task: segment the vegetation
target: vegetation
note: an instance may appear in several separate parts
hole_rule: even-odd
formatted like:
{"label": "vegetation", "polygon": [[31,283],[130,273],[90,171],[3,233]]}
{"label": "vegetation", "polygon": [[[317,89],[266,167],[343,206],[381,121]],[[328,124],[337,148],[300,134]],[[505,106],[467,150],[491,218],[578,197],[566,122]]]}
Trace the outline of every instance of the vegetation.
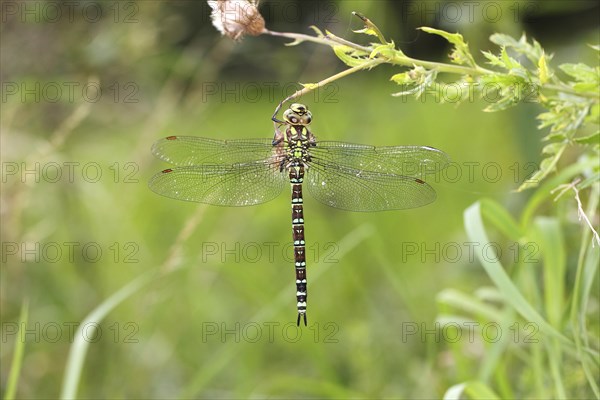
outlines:
{"label": "vegetation", "polygon": [[[276,397],[363,398],[600,398],[599,237],[600,125],[598,44],[569,43],[586,56],[557,64],[548,49],[529,35],[492,34],[490,49],[477,37],[424,26],[419,31],[445,39],[450,47],[449,63],[414,57],[373,22],[387,5],[365,1],[359,34],[375,43],[355,42],[317,26],[311,35],[270,30],[249,1],[242,21],[232,28],[222,22],[221,31],[238,40],[245,34],[262,35],[236,44],[226,38],[216,44],[184,36],[186,23],[167,3],[128,2],[102,8],[104,15],[95,26],[77,5],[74,19],[53,23],[39,6],[37,15],[17,13],[8,2],[2,50],[41,56],[39,65],[22,64],[21,57],[3,61],[2,159],[2,393],[5,398],[79,397],[200,398]],[[148,153],[154,139],[172,134],[194,134],[219,138],[270,137],[272,109],[290,93],[271,97],[272,73],[277,81],[308,82],[285,100],[303,99],[313,111],[316,138],[385,145],[406,144],[432,145],[446,151],[455,162],[448,172],[431,178],[440,198],[431,206],[404,213],[349,213],[325,208],[306,198],[307,240],[313,243],[308,268],[311,295],[309,328],[297,329],[289,249],[288,202],[278,199],[264,206],[231,209],[175,202],[153,195],[146,187],[147,179],[162,168]],[[72,87],[103,88],[99,102],[82,95],[51,97],[52,87]],[[293,45],[265,54],[266,35],[291,38]],[[312,44],[328,46],[348,68],[340,71]],[[251,75],[261,66],[269,69],[262,78]]]}

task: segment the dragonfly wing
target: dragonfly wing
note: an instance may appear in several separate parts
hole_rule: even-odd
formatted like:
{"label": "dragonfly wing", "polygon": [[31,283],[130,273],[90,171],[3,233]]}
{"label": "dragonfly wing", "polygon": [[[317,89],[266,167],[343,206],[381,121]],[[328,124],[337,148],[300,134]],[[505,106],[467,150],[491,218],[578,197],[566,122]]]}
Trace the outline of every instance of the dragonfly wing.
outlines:
{"label": "dragonfly wing", "polygon": [[256,139],[222,140],[207,138],[188,136],[169,136],[169,137],[161,139],[154,143],[152,147],[152,153],[160,159],[176,166],[192,166],[202,164],[220,164],[229,165],[241,163],[249,163],[262,160],[267,159],[273,156],[277,150],[272,146],[272,140],[268,139]]}
{"label": "dragonfly wing", "polygon": [[149,182],[150,189],[156,193],[164,196],[176,199],[223,206],[246,206],[260,204],[271,200],[280,194],[287,182],[284,174],[280,172],[278,166],[264,162],[241,164],[225,166],[219,165],[206,165],[178,167],[165,170],[155,175]]}
{"label": "dragonfly wing", "polygon": [[319,201],[331,207],[353,211],[379,211],[415,208],[434,202],[436,196],[434,189],[422,180],[414,177],[361,170],[335,165],[322,165],[311,162],[307,171],[305,181],[311,194]]}
{"label": "dragonfly wing", "polygon": [[357,170],[424,178],[427,175],[432,174],[446,167],[450,161],[449,157],[442,151],[429,146],[401,146],[379,147],[341,142],[327,141],[317,142],[317,146],[310,149],[311,156],[318,160],[323,164],[337,165]]}

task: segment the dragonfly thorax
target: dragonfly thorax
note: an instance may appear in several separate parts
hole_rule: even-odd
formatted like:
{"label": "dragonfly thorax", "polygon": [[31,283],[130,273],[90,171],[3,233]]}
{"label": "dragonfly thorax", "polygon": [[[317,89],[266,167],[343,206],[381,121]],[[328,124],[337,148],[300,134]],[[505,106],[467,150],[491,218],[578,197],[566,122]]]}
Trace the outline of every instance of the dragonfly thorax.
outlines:
{"label": "dragonfly thorax", "polygon": [[287,130],[286,128],[284,143],[285,143],[286,159],[285,166],[288,167],[294,165],[304,164],[310,160],[309,147],[314,146],[315,140],[312,134],[305,126],[299,125],[288,125]]}

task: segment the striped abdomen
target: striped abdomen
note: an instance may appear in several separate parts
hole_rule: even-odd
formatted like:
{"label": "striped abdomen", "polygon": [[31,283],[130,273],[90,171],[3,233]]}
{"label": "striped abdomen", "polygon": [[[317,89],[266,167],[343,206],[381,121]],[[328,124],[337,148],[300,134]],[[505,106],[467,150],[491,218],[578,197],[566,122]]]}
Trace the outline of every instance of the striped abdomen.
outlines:
{"label": "striped abdomen", "polygon": [[307,323],[306,315],[307,297],[306,263],[305,252],[305,246],[303,208],[302,185],[304,174],[304,166],[301,164],[289,167],[289,177],[291,185],[292,224],[295,267],[296,276],[297,298],[297,306],[298,314],[297,323],[299,326],[302,317],[306,327]]}

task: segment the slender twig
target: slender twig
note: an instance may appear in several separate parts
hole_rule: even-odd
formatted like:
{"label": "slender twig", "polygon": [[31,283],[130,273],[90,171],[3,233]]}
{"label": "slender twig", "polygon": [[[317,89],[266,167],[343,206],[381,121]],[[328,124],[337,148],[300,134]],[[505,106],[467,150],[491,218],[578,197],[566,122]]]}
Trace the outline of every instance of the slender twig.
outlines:
{"label": "slender twig", "polygon": [[[589,227],[597,244],[600,246],[600,236],[596,230],[583,210],[583,206],[579,196],[579,191],[576,186],[580,181],[580,179],[577,179],[572,182],[568,184],[564,184],[559,186],[555,189],[550,192],[553,193],[559,190],[560,191],[554,200],[558,200],[562,195],[570,189],[574,191],[575,193],[574,197],[578,205],[577,207],[579,220],[583,219]],[[592,240],[592,246],[594,246],[594,240]]]}
{"label": "slender twig", "polygon": [[348,69],[336,74],[314,84],[306,85],[302,89],[298,90],[280,102],[275,111],[272,117],[275,117],[281,108],[283,104],[287,102],[295,99],[327,84],[361,70],[365,69],[372,68],[380,64],[384,63],[384,61],[380,59],[375,59],[364,62],[364,63]]}
{"label": "slender twig", "polygon": [[278,32],[265,29],[263,33],[274,36],[283,37],[296,40],[292,44],[298,44],[304,41],[308,41],[333,47],[337,44],[341,44],[366,53],[370,53],[373,49],[373,48],[360,45],[338,37],[334,35],[312,36],[304,34],[288,32]]}

